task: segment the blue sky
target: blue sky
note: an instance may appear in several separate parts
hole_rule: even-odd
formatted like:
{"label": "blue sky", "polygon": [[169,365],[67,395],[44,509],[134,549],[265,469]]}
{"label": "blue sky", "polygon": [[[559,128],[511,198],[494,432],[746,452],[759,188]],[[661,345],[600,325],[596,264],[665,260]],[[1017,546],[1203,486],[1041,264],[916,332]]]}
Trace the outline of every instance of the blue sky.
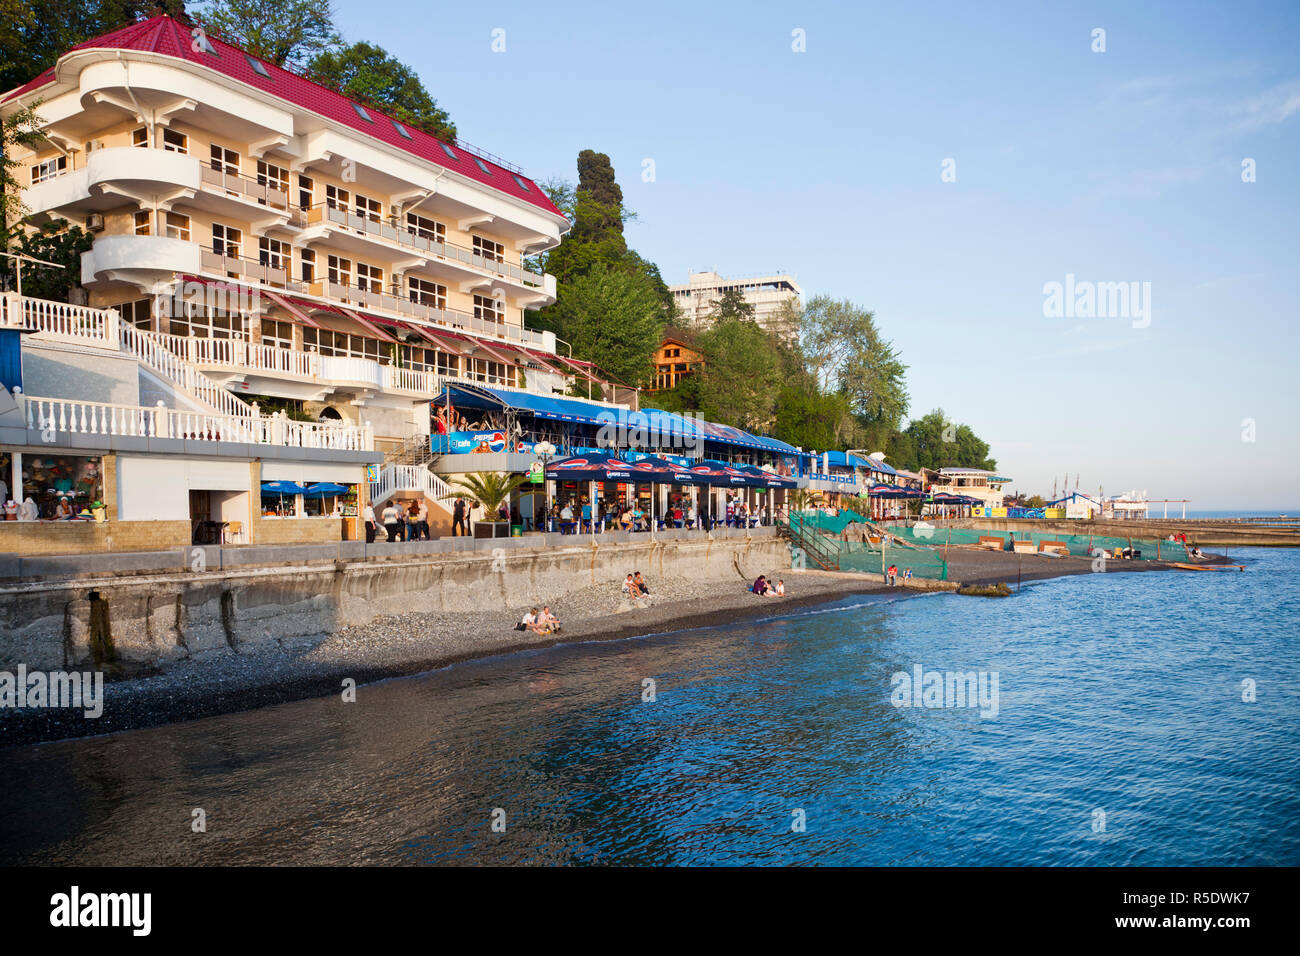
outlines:
{"label": "blue sky", "polygon": [[[636,221],[626,230],[630,243],[677,283],[694,267],[740,275],[789,270],[809,295],[825,293],[870,307],[906,362],[914,416],[939,406],[986,438],[1016,490],[1047,493],[1055,476],[1082,474],[1081,488],[1193,499],[1192,508],[1300,508],[1300,387],[1297,383],[1300,135],[1300,5],[1283,3],[993,4],[672,3],[433,6],[401,0],[340,0],[335,20],[348,39],[378,42],[415,67],[467,140],[520,164],[530,176],[576,178],[575,154],[585,147],[609,153]],[[1150,282],[1151,315],[1145,329],[1124,318],[1048,318],[1042,288],[1069,275],[1092,282]],[[1094,28],[1105,29],[1105,53],[1092,52]],[[1245,158],[1255,160],[1256,182],[1241,181]],[[505,30],[505,53],[491,51],[496,28]],[[806,53],[791,50],[796,28],[806,35]],[[947,158],[955,160],[956,182],[940,178]],[[643,160],[655,161],[654,182],[642,181]]]}

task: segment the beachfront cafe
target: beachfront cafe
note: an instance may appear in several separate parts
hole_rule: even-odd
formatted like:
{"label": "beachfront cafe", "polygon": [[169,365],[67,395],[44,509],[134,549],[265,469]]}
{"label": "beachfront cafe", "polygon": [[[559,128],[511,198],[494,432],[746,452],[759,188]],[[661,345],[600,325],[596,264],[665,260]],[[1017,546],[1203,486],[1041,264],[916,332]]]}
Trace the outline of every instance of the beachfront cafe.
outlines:
{"label": "beachfront cafe", "polygon": [[[797,484],[796,480],[754,466],[706,460],[694,462],[639,453],[622,456],[599,453],[589,453],[554,461],[545,471],[553,501],[550,529],[566,533],[599,533],[610,530],[642,531],[693,526],[706,529],[722,525],[749,526],[771,522],[775,509],[784,505],[784,495]],[[692,513],[698,517],[693,525],[690,520]]]}
{"label": "beachfront cafe", "polygon": [[[448,385],[430,405],[432,470],[447,479],[475,470],[527,474],[538,462],[537,446],[555,448],[543,461],[549,495],[544,501],[540,484],[531,489],[532,500],[516,503],[526,530],[541,526],[535,520],[548,499],[554,510],[570,509],[575,527],[583,527],[582,506],[594,511],[598,531],[604,515],[616,514],[621,505],[633,504],[647,525],[652,511],[655,523],[673,520],[676,509],[688,514],[690,504],[713,521],[725,521],[729,499],[733,517],[742,501],[748,514],[770,522],[790,489],[796,487],[812,456],[786,443],[724,425],[654,409],[630,410],[624,406],[561,396],[547,396],[506,388],[457,383]],[[555,469],[560,462],[582,458],[590,467],[590,476]]]}

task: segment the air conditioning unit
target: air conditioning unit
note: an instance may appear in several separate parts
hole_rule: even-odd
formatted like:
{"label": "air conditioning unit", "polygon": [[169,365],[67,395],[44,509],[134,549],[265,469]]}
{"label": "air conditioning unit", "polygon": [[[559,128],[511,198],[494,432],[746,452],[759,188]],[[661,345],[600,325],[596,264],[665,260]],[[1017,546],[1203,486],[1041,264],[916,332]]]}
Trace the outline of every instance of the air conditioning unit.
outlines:
{"label": "air conditioning unit", "polygon": [[402,293],[401,284],[398,280],[395,279],[390,281],[389,286],[389,294],[396,297],[400,297]]}
{"label": "air conditioning unit", "polygon": [[85,143],[85,151],[88,153],[104,148],[104,140],[96,139]]}
{"label": "air conditioning unit", "polygon": [[102,232],[105,227],[104,218],[102,214],[98,213],[91,213],[87,216],[86,225],[87,231],[92,232]]}

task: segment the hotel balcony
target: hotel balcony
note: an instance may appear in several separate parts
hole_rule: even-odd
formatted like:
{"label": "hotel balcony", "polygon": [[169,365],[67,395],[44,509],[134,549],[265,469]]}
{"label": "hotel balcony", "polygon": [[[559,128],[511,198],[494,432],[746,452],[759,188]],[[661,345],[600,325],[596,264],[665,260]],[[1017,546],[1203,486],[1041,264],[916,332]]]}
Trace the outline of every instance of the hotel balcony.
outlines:
{"label": "hotel balcony", "polygon": [[26,187],[22,193],[22,199],[33,215],[52,213],[87,213],[120,207],[126,201],[139,202],[159,195],[177,197],[194,194],[200,188],[200,166],[194,157],[165,150],[128,147],[116,147],[96,150],[84,155],[84,165]]}
{"label": "hotel balcony", "polygon": [[358,356],[338,356],[252,343],[240,338],[212,338],[145,333],[146,337],[168,352],[200,369],[207,377],[234,391],[319,401],[344,394],[362,400],[382,392],[415,399],[431,399],[448,384],[473,384],[518,390],[513,383],[479,375],[448,375],[433,370],[405,368]]}
{"label": "hotel balcony", "polygon": [[461,292],[478,291],[489,292],[501,281],[513,287],[518,304],[535,307],[554,303],[556,295],[555,277],[516,265],[498,261],[469,248],[418,234],[387,219],[362,216],[330,204],[319,204],[306,210],[294,209],[287,225],[309,231],[300,241],[312,242],[310,231],[314,230],[334,248],[362,256],[380,256],[386,263],[404,259],[404,272],[428,275],[456,284]]}

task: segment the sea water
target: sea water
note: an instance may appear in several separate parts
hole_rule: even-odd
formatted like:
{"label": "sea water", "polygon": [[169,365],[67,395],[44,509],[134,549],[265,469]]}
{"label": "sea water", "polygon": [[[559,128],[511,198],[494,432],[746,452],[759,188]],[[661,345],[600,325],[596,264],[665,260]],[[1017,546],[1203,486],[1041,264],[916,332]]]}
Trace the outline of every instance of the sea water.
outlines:
{"label": "sea water", "polygon": [[[940,595],[848,599],[759,622],[514,654],[358,688],[355,704],[334,696],[165,727],[0,751],[0,861],[7,863],[124,863],[1176,865],[1300,864],[1300,698],[1295,665],[1300,604],[1300,551],[1237,549],[1247,572],[1100,573],[1039,582],[1004,600]],[[996,675],[996,713],[921,688],[929,675]],[[917,695],[903,699],[902,674],[918,677]]]}

